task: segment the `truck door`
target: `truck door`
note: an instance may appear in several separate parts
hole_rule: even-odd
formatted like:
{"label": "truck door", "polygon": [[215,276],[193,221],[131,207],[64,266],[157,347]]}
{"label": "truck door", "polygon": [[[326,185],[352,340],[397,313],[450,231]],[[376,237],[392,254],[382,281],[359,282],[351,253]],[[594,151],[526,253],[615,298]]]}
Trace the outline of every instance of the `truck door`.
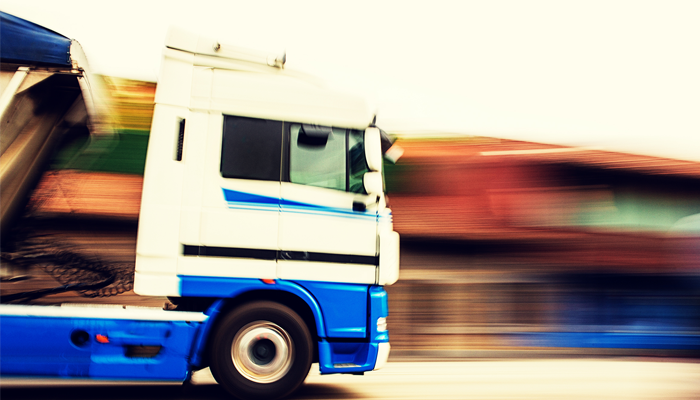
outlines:
{"label": "truck door", "polygon": [[285,279],[374,284],[377,262],[377,203],[364,207],[368,197],[364,192],[362,178],[367,169],[364,153],[363,141],[364,133],[358,130],[324,127],[295,123],[285,123],[285,153],[283,180],[281,187],[279,238],[280,255],[277,267],[277,277]]}
{"label": "truck door", "polygon": [[200,233],[200,246],[188,249],[200,257],[189,268],[190,274],[216,276],[275,278],[277,250],[283,123],[279,121],[223,115],[223,120],[213,129],[220,129],[221,134],[210,134],[204,166],[204,181]]}

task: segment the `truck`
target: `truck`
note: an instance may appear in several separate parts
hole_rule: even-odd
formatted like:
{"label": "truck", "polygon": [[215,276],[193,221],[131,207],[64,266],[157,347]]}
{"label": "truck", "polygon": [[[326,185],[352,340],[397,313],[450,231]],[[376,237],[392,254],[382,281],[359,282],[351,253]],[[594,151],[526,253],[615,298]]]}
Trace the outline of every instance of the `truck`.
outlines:
{"label": "truck", "polygon": [[[399,275],[399,235],[393,230],[391,210],[387,207],[382,170],[383,156],[392,145],[386,134],[374,125],[374,116],[363,99],[330,89],[311,76],[285,68],[286,57],[243,49],[173,28],[167,35],[157,87],[143,182],[133,283],[137,295],[168,297],[176,309],[74,304],[36,305],[20,297],[5,297],[0,305],[0,372],[3,376],[48,377],[188,382],[195,371],[209,367],[216,381],[233,396],[243,399],[286,397],[303,383],[313,363],[317,363],[321,374],[360,374],[381,368],[389,357],[387,286],[396,282]],[[79,44],[45,28],[4,13],[2,27],[19,26],[23,41],[33,36],[52,40],[38,57],[19,46],[16,54],[3,43],[2,148],[3,197],[13,180],[12,202],[3,201],[3,235],[5,241],[47,153],[66,130],[89,130],[91,148],[99,150],[100,138],[110,134]],[[43,59],[50,52],[56,59]]]}

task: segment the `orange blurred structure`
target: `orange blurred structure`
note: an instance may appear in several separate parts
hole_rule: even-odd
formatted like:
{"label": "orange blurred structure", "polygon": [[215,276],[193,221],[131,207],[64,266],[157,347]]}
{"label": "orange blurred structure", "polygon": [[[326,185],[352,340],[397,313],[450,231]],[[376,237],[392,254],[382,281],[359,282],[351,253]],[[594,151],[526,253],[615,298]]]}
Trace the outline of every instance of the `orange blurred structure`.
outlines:
{"label": "orange blurred structure", "polygon": [[637,272],[697,271],[698,264],[680,263],[666,256],[670,245],[692,242],[692,237],[700,238],[700,230],[681,235],[673,235],[674,224],[680,219],[700,212],[700,163],[594,150],[485,138],[456,140],[401,140],[405,153],[398,165],[389,169],[390,199],[397,231],[405,238],[420,240],[495,241],[527,241],[535,248],[545,246],[547,259],[556,259],[559,267],[605,266],[628,267]]}

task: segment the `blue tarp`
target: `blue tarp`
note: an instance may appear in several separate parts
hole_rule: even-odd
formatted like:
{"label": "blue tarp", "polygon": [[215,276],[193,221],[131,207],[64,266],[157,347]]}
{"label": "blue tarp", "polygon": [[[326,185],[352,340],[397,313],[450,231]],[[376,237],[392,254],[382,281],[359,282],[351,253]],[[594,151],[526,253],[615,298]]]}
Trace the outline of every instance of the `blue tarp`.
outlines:
{"label": "blue tarp", "polygon": [[26,64],[44,64],[66,66],[70,66],[70,39],[53,31],[36,24],[0,11],[0,57],[3,62],[16,62]]}

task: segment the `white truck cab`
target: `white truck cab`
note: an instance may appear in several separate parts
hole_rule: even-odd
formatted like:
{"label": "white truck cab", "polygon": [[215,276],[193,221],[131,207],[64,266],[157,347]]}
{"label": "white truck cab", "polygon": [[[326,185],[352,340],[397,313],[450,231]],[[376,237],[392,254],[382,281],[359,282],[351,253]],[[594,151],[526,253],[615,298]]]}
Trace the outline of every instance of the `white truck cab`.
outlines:
{"label": "white truck cab", "polygon": [[181,291],[190,277],[229,277],[388,285],[398,280],[398,234],[392,231],[391,214],[385,205],[382,178],[382,157],[379,128],[370,127],[373,116],[362,99],[329,90],[311,78],[284,69],[283,57],[269,56],[222,45],[217,42],[174,30],[169,34],[156,93],[154,114],[145,172],[136,261],[135,292],[145,295],[178,296],[195,295]]}
{"label": "white truck cab", "polygon": [[117,305],[110,308],[0,304],[1,375],[75,378],[186,381],[198,370],[209,366],[215,379],[234,396],[244,399],[275,399],[288,395],[304,381],[313,362],[318,362],[321,374],[345,373],[359,374],[381,368],[388,359],[390,348],[387,326],[388,302],[384,287],[399,279],[399,243],[383,193],[382,156],[391,143],[372,123],[372,116],[361,99],[331,91],[309,77],[284,69],[284,58],[246,51],[175,30],[168,35],[156,94],[154,114],[148,147],[138,233],[134,289],[140,295],[170,297],[177,310],[140,310]]}

